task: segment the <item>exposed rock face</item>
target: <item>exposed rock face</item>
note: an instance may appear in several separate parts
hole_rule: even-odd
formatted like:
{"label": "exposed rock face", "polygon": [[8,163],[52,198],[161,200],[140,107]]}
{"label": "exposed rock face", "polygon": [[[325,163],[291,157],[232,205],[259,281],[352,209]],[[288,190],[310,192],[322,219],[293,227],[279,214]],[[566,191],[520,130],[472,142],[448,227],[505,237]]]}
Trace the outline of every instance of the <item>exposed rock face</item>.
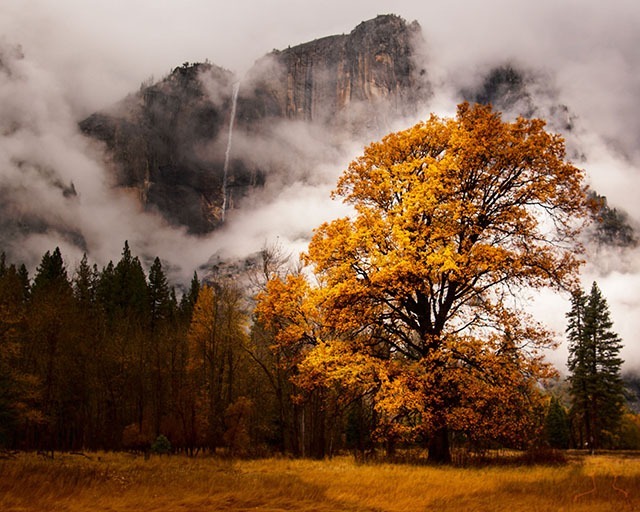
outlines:
{"label": "exposed rock face", "polygon": [[[203,233],[214,229],[224,220],[221,209],[225,203],[233,207],[237,199],[265,181],[265,168],[279,163],[262,163],[253,155],[247,159],[237,149],[231,153],[228,186],[223,187],[223,169],[229,134],[234,76],[230,72],[209,64],[184,64],[162,81],[131,95],[109,112],[94,114],[80,124],[84,132],[104,142],[114,165],[117,186],[134,188],[147,208],[159,210],[171,223],[187,226],[192,233]],[[396,117],[411,112],[417,102],[427,97],[430,91],[423,71],[414,62],[416,44],[420,44],[421,32],[417,22],[409,25],[399,17],[387,15],[362,23],[347,35],[331,36],[281,51],[275,51],[259,60],[242,81],[237,101],[236,130],[244,135],[268,140],[277,125],[283,122],[305,122],[323,127],[338,137],[345,134],[366,133],[384,125],[388,116]],[[283,155],[282,168],[287,169]]]}
{"label": "exposed rock face", "polygon": [[415,101],[423,100],[428,94],[428,85],[423,78],[424,70],[418,69],[414,57],[415,45],[420,43],[421,35],[420,26],[415,22],[409,26],[399,17],[388,15],[358,25],[350,34],[327,37],[281,51],[276,51],[259,61],[248,77],[248,81],[255,83],[255,95],[263,105],[263,114],[301,120],[334,124],[343,123],[350,115],[358,117],[348,109],[355,104],[370,106],[366,109],[371,114],[380,107],[395,109],[397,114],[405,113]]}
{"label": "exposed rock face", "polygon": [[546,120],[552,129],[570,133],[573,127],[573,118],[567,106],[560,103],[552,86],[547,83],[548,77],[542,76],[509,63],[491,68],[483,75],[481,82],[474,87],[466,88],[461,91],[462,98],[466,101],[492,105],[494,109],[528,118],[539,117]]}
{"label": "exposed rock face", "polygon": [[463,95],[468,101],[486,104],[490,103],[496,108],[502,110],[509,110],[518,109],[520,113],[527,116],[531,116],[535,108],[533,102],[530,92],[527,87],[527,80],[524,72],[510,65],[506,64],[498,67],[493,68],[485,75],[481,84],[476,90],[467,90],[463,91]]}
{"label": "exposed rock face", "polygon": [[108,113],[96,113],[79,124],[84,132],[106,143],[108,152],[113,160],[117,186],[133,188],[148,208],[156,208],[173,223],[185,225],[193,232],[204,232],[214,227],[210,220],[216,204],[220,202],[221,183],[215,171],[223,166],[224,152],[206,151],[210,142],[217,139],[228,123],[231,98],[221,97],[213,101],[200,79],[201,75],[207,75],[208,84],[222,90],[231,90],[232,73],[208,64],[184,65],[174,70],[165,80],[142,89],[137,93],[129,96]]}

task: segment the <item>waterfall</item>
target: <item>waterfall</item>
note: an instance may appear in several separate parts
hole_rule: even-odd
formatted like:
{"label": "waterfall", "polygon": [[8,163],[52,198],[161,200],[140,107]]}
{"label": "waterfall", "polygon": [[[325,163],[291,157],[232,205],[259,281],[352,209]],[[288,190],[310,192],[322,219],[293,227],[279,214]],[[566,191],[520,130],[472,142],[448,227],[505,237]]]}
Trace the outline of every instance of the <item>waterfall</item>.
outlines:
{"label": "waterfall", "polygon": [[229,125],[227,147],[226,147],[223,171],[222,193],[223,197],[221,217],[222,222],[224,222],[227,208],[228,198],[227,188],[228,180],[228,170],[230,158],[230,154],[232,143],[233,129],[236,113],[237,101],[240,84],[240,82],[238,81],[233,84],[232,99],[232,104]]}

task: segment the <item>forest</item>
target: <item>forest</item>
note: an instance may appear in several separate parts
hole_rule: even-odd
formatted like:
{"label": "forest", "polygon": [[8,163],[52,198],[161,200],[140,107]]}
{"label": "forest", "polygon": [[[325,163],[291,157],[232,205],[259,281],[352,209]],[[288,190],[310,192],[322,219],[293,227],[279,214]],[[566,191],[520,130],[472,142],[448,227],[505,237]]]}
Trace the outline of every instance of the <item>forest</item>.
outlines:
{"label": "forest", "polygon": [[[325,223],[315,231],[307,252],[296,263],[278,246],[264,247],[257,264],[241,277],[210,273],[201,279],[195,272],[189,287],[176,293],[158,256],[146,268],[125,241],[120,260],[100,268],[85,256],[75,268],[68,268],[59,247],[45,253],[32,276],[22,263],[0,258],[0,447],[37,451],[128,450],[143,452],[221,453],[232,457],[260,457],[279,453],[320,459],[348,450],[363,458],[378,451],[392,457],[406,447],[426,449],[434,462],[451,462],[454,451],[477,452],[497,448],[640,448],[640,418],[626,407],[620,371],[620,340],[613,331],[605,300],[595,283],[588,294],[576,287],[580,263],[575,219],[587,218],[591,206],[581,171],[564,161],[563,139],[546,133],[540,120],[503,121],[490,107],[460,105],[456,119],[433,118],[372,144],[347,168],[334,193],[355,207],[355,216]],[[540,352],[556,343],[547,328],[518,309],[518,290],[548,288],[573,291],[567,330],[570,345],[569,378],[564,382]],[[554,232],[542,229],[544,216],[554,225]]]}

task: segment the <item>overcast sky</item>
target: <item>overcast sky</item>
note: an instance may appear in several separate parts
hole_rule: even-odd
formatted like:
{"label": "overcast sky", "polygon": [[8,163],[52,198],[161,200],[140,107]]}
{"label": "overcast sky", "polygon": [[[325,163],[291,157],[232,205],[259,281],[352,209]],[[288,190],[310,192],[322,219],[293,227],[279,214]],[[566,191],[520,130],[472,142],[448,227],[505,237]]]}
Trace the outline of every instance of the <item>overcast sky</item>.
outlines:
{"label": "overcast sky", "polygon": [[[317,1],[272,0],[268,2],[241,0],[222,2],[199,0],[3,0],[0,4],[0,31],[10,42],[20,42],[29,56],[66,77],[79,99],[90,100],[92,107],[106,100],[114,100],[153,74],[157,79],[182,62],[209,60],[239,74],[272,48],[280,49],[326,35],[349,32],[361,21],[383,14],[392,13],[420,22],[436,62],[449,68],[473,65],[481,60],[502,56],[519,58],[534,64],[567,69],[561,78],[569,83],[601,68],[597,83],[581,83],[582,94],[602,93],[595,88],[605,85],[607,94],[614,95],[631,80],[638,86],[637,70],[640,17],[640,4],[632,0],[538,0],[534,2],[514,0],[455,0],[443,2],[413,0]],[[599,110],[610,106],[610,102],[592,107]],[[615,66],[617,76],[606,76]]]}
{"label": "overcast sky", "polygon": [[79,113],[91,112],[115,101],[150,77],[160,78],[181,63],[209,60],[239,74],[248,69],[255,60],[274,48],[280,49],[327,35],[350,32],[359,22],[380,14],[395,13],[410,21],[418,20],[423,28],[432,61],[431,75],[468,71],[487,61],[510,58],[537,67],[551,69],[577,114],[608,137],[618,132],[627,149],[634,146],[640,127],[640,116],[634,115],[640,90],[640,29],[640,3],[630,0],[538,0],[534,2],[526,0],[455,0],[444,2],[410,0],[316,1],[273,0],[269,2],[238,0],[223,2],[203,0],[3,0],[0,4],[0,32],[8,42],[21,44],[29,57],[57,75],[62,86],[67,87],[70,100]]}
{"label": "overcast sky", "polygon": [[[590,181],[600,193],[607,195],[614,205],[626,209],[637,222],[640,218],[640,171],[640,3],[635,0],[539,0],[429,1],[421,0],[311,1],[273,0],[269,2],[240,0],[217,2],[209,0],[0,0],[0,42],[21,45],[30,67],[24,73],[33,85],[24,104],[25,111],[40,91],[50,99],[39,104],[40,131],[59,122],[65,125],[54,129],[59,139],[49,141],[63,164],[92,169],[96,167],[73,132],[72,121],[113,103],[151,77],[159,79],[181,63],[208,60],[240,75],[267,52],[328,35],[350,32],[359,22],[391,12],[421,24],[428,47],[430,76],[437,84],[451,76],[473,76],[483,65],[511,61],[548,73],[560,96],[577,118]],[[614,310],[614,320],[626,342],[627,358],[640,368],[640,319],[640,270],[638,253],[634,252],[602,258],[585,269],[585,287],[596,278]],[[105,198],[100,226],[95,221],[84,229],[95,232],[94,246],[99,246],[100,230],[107,224],[124,225],[133,212],[121,204],[117,214],[110,209]],[[562,329],[566,302],[548,296],[540,307],[554,326]],[[291,187],[288,205],[308,211],[309,203],[301,199],[306,190]],[[273,208],[266,213],[281,223],[302,217]],[[0,87],[0,101],[18,101],[20,91]],[[162,232],[152,219],[145,218],[141,232]],[[443,94],[437,106],[452,112],[456,105]],[[0,145],[0,156],[10,161],[16,148]],[[310,228],[323,219],[311,215]],[[80,170],[70,178],[82,183]],[[307,225],[295,225],[295,229],[303,232]],[[205,254],[209,246],[196,249]],[[171,250],[159,244],[157,250]],[[254,238],[266,237],[261,231]],[[226,233],[227,241],[235,235]]]}

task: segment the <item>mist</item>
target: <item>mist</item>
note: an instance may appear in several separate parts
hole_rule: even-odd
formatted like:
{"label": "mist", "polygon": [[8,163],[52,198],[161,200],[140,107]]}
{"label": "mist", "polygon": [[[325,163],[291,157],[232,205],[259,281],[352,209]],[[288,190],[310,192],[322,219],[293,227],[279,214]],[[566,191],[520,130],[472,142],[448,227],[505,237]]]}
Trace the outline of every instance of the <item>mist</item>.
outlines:
{"label": "mist", "polygon": [[[3,242],[11,253],[34,269],[43,253],[59,245],[71,269],[86,251],[99,266],[118,259],[125,239],[142,258],[162,257],[174,283],[184,282],[214,254],[232,258],[246,257],[275,240],[297,253],[305,248],[313,229],[322,222],[348,214],[349,209],[329,196],[342,171],[372,138],[340,140],[311,126],[281,124],[260,141],[234,132],[233,153],[250,162],[258,157],[263,166],[276,168],[283,150],[290,156],[287,173],[273,171],[262,188],[230,212],[223,228],[210,236],[195,237],[142,209],[134,196],[113,186],[113,178],[103,164],[102,148],[79,133],[77,122],[93,112],[109,107],[140,87],[141,82],[159,80],[182,62],[210,61],[232,71],[240,79],[264,54],[328,35],[350,32],[360,22],[388,12],[421,24],[426,42],[425,65],[434,92],[430,102],[410,116],[381,127],[378,134],[407,127],[432,112],[452,116],[464,88],[476,87],[490,67],[510,63],[537,77],[529,86],[539,116],[549,118],[550,129],[562,130],[562,122],[550,114],[557,105],[567,106],[573,129],[564,133],[573,163],[586,170],[590,185],[614,207],[627,211],[633,224],[640,227],[640,202],[635,198],[640,182],[640,73],[640,32],[640,6],[630,1],[570,1],[508,2],[504,0],[431,4],[417,1],[322,2],[305,4],[304,9],[292,0],[269,2],[241,1],[218,4],[200,0],[83,2],[79,0],[4,0],[0,6],[0,224],[10,235]],[[640,314],[640,250],[589,248],[582,277],[586,290],[596,279],[611,309],[615,329],[624,341],[625,369],[640,370]],[[535,302],[535,312],[562,337],[569,305],[567,296],[544,293]],[[19,218],[22,224],[50,227],[29,232],[9,226],[8,218]],[[561,369],[566,361],[566,346],[548,356]]]}

